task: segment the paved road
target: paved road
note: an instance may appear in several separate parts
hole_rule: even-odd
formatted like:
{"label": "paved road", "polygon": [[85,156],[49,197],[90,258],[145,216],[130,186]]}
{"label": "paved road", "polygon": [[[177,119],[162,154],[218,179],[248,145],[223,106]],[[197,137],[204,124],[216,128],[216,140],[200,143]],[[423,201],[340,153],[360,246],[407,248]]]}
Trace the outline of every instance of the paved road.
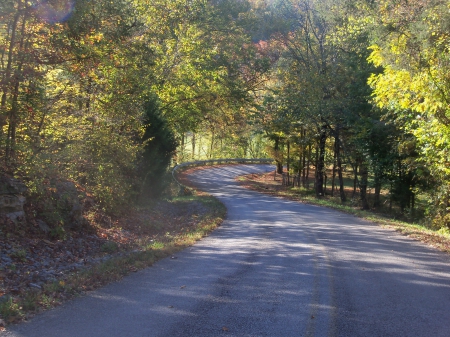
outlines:
{"label": "paved road", "polygon": [[228,219],[217,231],[191,248],[179,253],[177,259],[165,259],[147,269],[35,318],[30,322],[17,326],[0,336],[42,337],[89,336],[272,336],[450,336],[450,260],[448,256],[393,232],[344,214],[331,210],[270,197],[242,189],[232,179],[235,175],[270,170],[269,166],[228,166],[199,171],[191,177],[200,186],[220,198],[228,207]]}

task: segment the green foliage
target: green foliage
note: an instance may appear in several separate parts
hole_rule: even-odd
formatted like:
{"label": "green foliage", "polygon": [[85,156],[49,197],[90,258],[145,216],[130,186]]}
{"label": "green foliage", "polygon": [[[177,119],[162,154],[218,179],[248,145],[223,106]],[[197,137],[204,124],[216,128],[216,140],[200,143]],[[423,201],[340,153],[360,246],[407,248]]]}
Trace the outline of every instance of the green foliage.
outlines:
{"label": "green foliage", "polygon": [[52,18],[37,4],[15,0],[0,3],[0,156],[3,170],[26,181],[40,214],[57,232],[68,224],[63,209],[47,194],[55,179],[72,181],[108,213],[120,214],[142,192],[155,196],[163,189],[165,173],[180,139],[177,162],[197,157],[258,156],[264,153],[262,135],[273,141],[276,149],[271,150],[281,163],[287,156],[287,144],[292,149],[290,162],[299,172],[309,162],[318,169],[316,185],[321,186],[325,165],[360,168],[358,180],[361,189],[392,184],[392,201],[407,209],[416,193],[426,194],[430,204],[428,215],[447,225],[450,175],[448,149],[450,141],[450,89],[448,53],[450,18],[448,2],[438,0],[426,2],[342,0],[211,1],[192,0],[75,1],[73,10]]}
{"label": "green foliage", "polygon": [[[143,189],[156,195],[176,144],[171,129],[180,134],[200,130],[233,130],[226,135],[244,144],[245,110],[253,100],[252,94],[269,65],[252,44],[247,30],[253,22],[249,4],[244,1],[230,1],[210,2],[205,0],[183,1],[162,0],[110,1],[75,1],[73,9],[51,18],[44,9],[58,4],[46,3],[31,5],[27,2],[12,0],[0,4],[0,71],[1,77],[0,108],[0,154],[5,170],[27,181],[33,197],[44,198],[51,179],[71,180],[94,199],[104,211],[118,214],[127,208],[141,190],[137,185],[144,185]],[[59,212],[43,202],[41,216],[60,226]],[[153,103],[144,101],[154,93],[158,97]],[[158,112],[150,113],[151,107],[157,100]]]}
{"label": "green foliage", "polygon": [[8,321],[10,320],[12,321],[21,319],[25,316],[21,310],[20,304],[13,302],[13,298],[9,298],[9,299],[1,301],[0,304],[0,311],[1,317],[2,317]]}
{"label": "green foliage", "polygon": [[156,97],[150,97],[146,102],[144,106],[145,111],[144,120],[144,126],[145,130],[142,139],[144,143],[144,147],[141,160],[139,164],[140,170],[140,174],[142,181],[142,194],[146,196],[150,196],[154,197],[159,195],[165,186],[165,175],[169,166],[178,144],[176,140],[173,132],[169,127],[160,110],[159,102]]}
{"label": "green foliage", "polygon": [[417,157],[414,161],[419,170],[415,173],[421,180],[426,181],[426,186],[434,190],[429,195],[429,205],[428,214],[443,226],[448,226],[447,214],[448,194],[446,186],[450,180],[447,150],[450,137],[448,130],[450,109],[448,105],[450,89],[450,82],[447,75],[449,69],[448,56],[445,50],[449,40],[448,29],[450,20],[448,3],[441,1],[430,1],[425,4],[418,3],[381,1],[376,9],[375,32],[369,60],[377,66],[382,67],[383,72],[372,75],[370,83],[374,89],[374,99],[376,104],[389,112],[388,117],[407,133],[413,136],[417,149]]}

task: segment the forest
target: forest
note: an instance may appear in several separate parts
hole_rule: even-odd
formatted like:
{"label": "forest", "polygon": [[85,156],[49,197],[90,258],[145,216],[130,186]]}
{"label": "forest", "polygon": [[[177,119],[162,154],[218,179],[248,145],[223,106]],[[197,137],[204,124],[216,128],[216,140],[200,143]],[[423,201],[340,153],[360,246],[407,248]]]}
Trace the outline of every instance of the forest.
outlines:
{"label": "forest", "polygon": [[344,204],[351,197],[344,189],[344,179],[352,179],[362,208],[378,208],[387,202],[404,213],[421,218],[437,229],[450,227],[450,2],[440,0],[112,0],[0,0],[0,165],[3,176],[18,179],[26,185],[37,216],[56,227],[59,221],[47,199],[58,182],[69,181],[86,194],[107,214],[119,215],[139,200],[160,196],[166,186],[168,169],[177,163],[204,158],[273,158],[281,174],[284,165],[305,186],[310,172],[314,172],[314,193],[318,199],[331,191],[324,189],[327,183]]}

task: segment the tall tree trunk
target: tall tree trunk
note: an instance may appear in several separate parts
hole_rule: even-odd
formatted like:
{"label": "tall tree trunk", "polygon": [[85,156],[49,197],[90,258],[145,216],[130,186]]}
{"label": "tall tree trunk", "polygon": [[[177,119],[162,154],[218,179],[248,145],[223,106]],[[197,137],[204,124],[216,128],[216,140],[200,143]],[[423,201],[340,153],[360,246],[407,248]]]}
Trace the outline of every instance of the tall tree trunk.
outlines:
{"label": "tall tree trunk", "polygon": [[324,194],[324,177],[325,159],[325,155],[326,137],[327,139],[326,130],[326,126],[324,125],[319,129],[320,135],[318,147],[318,158],[316,170],[317,170],[316,177],[316,197],[322,197]]}
{"label": "tall tree trunk", "polygon": [[405,208],[405,197],[403,191],[403,171],[401,167],[401,160],[399,157],[398,161],[397,168],[398,176],[398,182],[397,184],[399,185],[397,189],[400,190],[396,193],[400,193],[399,197],[400,199],[400,203],[401,213],[403,213]]}
{"label": "tall tree trunk", "polygon": [[318,175],[318,171],[319,153],[318,144],[316,144],[315,158],[315,162],[314,167],[315,168],[314,175],[314,190],[316,193],[316,197],[317,195],[317,189]]}
{"label": "tall tree trunk", "polygon": [[373,206],[375,207],[379,207],[381,203],[380,201],[381,185],[381,179],[380,179],[378,174],[375,175],[375,180],[374,184],[375,186],[374,195],[374,199]]}
{"label": "tall tree trunk", "polygon": [[301,182],[302,175],[302,171],[303,173],[304,168],[302,165],[303,160],[304,156],[304,147],[302,144],[299,148],[299,153],[300,153],[299,157],[298,166],[298,187],[302,186],[301,185],[300,180]]}
{"label": "tall tree trunk", "polygon": [[[283,172],[283,165],[281,161],[277,158],[276,157],[275,159],[276,163],[277,171],[278,174],[282,174]],[[280,141],[279,137],[276,137],[274,141],[274,149],[276,153],[276,155],[278,158],[279,145],[279,141]]]}
{"label": "tall tree trunk", "polygon": [[14,47],[16,43],[16,39],[17,27],[19,19],[21,15],[22,5],[22,1],[20,0],[17,3],[17,11],[15,15],[12,23],[10,27],[10,37],[8,49],[8,58],[3,79],[2,94],[0,104],[1,111],[0,116],[0,133],[1,135],[4,126],[6,125],[7,121],[6,105],[8,94],[8,89],[10,85],[12,71],[13,57]]}
{"label": "tall tree trunk", "polygon": [[[297,177],[298,175],[298,187],[300,187],[301,174],[302,170],[302,160],[303,152],[302,145],[300,145],[298,148],[299,153],[298,166]],[[301,131],[300,136],[300,141],[299,139],[300,144],[304,144],[303,143],[303,131]],[[295,178],[294,180],[294,187],[295,185]]]}
{"label": "tall tree trunk", "polygon": [[288,138],[287,143],[287,175],[287,186],[291,185],[290,184],[290,142]]}
{"label": "tall tree trunk", "polygon": [[184,161],[184,157],[185,143],[185,133],[183,132],[182,131],[181,136],[180,149],[178,157],[178,163]]}
{"label": "tall tree trunk", "polygon": [[213,155],[214,144],[215,138],[215,134],[213,129],[211,132],[211,138],[209,158],[211,159]]}
{"label": "tall tree trunk", "polygon": [[310,167],[311,163],[310,160],[312,153],[312,146],[313,145],[309,144],[308,149],[308,155],[306,167],[306,180],[305,178],[306,184],[306,188],[309,188],[309,183]]}
{"label": "tall tree trunk", "polygon": [[193,161],[195,158],[195,154],[196,142],[196,138],[195,133],[192,133],[192,157]]}
{"label": "tall tree trunk", "polygon": [[342,162],[340,152],[339,135],[337,135],[336,140],[337,143],[336,148],[337,171],[338,172],[339,182],[339,190],[341,202],[345,202],[346,201],[346,197],[344,188],[344,184],[342,168]]}
{"label": "tall tree trunk", "polygon": [[86,87],[86,91],[87,97],[85,106],[86,110],[86,113],[89,113],[91,105],[92,91],[93,85],[93,81],[91,77],[88,78],[88,83]]}
{"label": "tall tree trunk", "polygon": [[302,186],[305,187],[306,163],[306,155],[305,136],[305,132],[306,131],[302,130],[302,137],[303,141],[301,145],[301,155],[299,165],[299,169],[301,166],[301,170],[299,170],[299,188],[300,186],[300,178],[302,182]]}
{"label": "tall tree trunk", "polygon": [[337,146],[339,146],[338,141],[335,136],[334,149],[333,163],[332,172],[332,181],[331,194],[332,198],[334,195],[335,185],[336,169],[337,151]]}
{"label": "tall tree trunk", "polygon": [[303,157],[302,168],[303,166],[302,173],[302,185],[305,189],[306,185],[306,173],[307,169],[306,164],[306,148],[307,147],[303,146]]}
{"label": "tall tree trunk", "polygon": [[14,86],[12,93],[12,100],[9,118],[9,122],[7,139],[7,143],[5,157],[7,164],[10,164],[12,159],[15,157],[16,141],[16,131],[18,119],[19,107],[19,91],[21,82],[20,79],[23,65],[24,61],[23,59],[24,57],[23,53],[25,36],[25,30],[27,17],[24,15],[22,21],[21,29],[20,34],[21,34],[19,46],[19,53],[17,69],[17,75],[14,80],[15,81]]}
{"label": "tall tree trunk", "polygon": [[353,167],[354,172],[353,189],[352,198],[355,198],[357,189],[358,181],[358,163],[355,162],[354,166]]}
{"label": "tall tree trunk", "polygon": [[362,206],[363,209],[366,210],[370,208],[368,203],[367,196],[368,175],[368,168],[366,163],[361,163],[360,166],[360,174],[361,178],[359,183],[360,195]]}

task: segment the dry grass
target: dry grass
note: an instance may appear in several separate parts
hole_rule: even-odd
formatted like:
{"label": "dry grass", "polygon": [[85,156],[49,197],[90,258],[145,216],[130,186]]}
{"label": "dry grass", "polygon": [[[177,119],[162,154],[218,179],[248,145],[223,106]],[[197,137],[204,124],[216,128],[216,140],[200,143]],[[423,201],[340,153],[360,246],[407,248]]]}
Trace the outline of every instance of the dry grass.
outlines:
{"label": "dry grass", "polygon": [[98,234],[107,237],[111,244],[120,245],[121,250],[111,249],[109,259],[82,271],[66,275],[56,282],[44,285],[42,289],[31,290],[12,296],[6,301],[0,302],[0,331],[7,324],[20,322],[43,310],[54,307],[74,297],[120,279],[128,274],[150,266],[160,259],[170,256],[191,245],[205,236],[221,224],[226,214],[226,209],[218,200],[210,196],[203,194],[175,198],[169,202],[163,202],[131,212],[127,217],[117,219],[111,224],[111,228],[98,228]]}

